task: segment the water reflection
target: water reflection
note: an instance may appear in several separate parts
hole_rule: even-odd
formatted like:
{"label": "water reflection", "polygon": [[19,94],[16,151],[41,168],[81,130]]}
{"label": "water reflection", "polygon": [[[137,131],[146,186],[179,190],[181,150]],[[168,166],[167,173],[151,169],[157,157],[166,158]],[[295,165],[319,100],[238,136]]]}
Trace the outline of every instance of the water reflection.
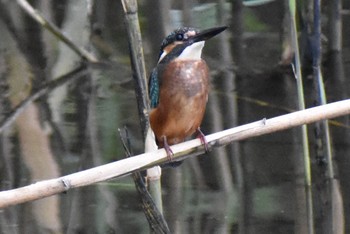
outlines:
{"label": "water reflection", "polygon": [[[100,57],[104,64],[88,67],[88,74],[57,89],[30,106],[10,129],[2,132],[0,147],[2,159],[0,166],[2,174],[1,184],[3,190],[26,185],[35,181],[67,174],[123,158],[124,154],[116,129],[126,126],[130,133],[134,154],[142,152],[142,143],[131,71],[120,3],[105,0],[95,2],[93,15],[88,15],[86,1],[62,1],[36,5],[61,27],[80,46],[89,48]],[[306,228],[303,177],[303,171],[298,157],[302,151],[299,128],[247,140],[214,151],[209,154],[187,160],[179,167],[162,171],[164,213],[172,233],[304,233]],[[212,71],[211,90],[206,116],[202,128],[206,134],[259,119],[281,115],[296,108],[296,91],[294,77],[289,73],[277,68],[281,53],[279,31],[282,5],[280,0],[260,8],[232,8],[240,14],[231,18],[239,26],[232,28],[233,35],[228,34],[209,43],[204,55]],[[127,177],[74,190],[44,200],[3,209],[0,215],[0,229],[2,233],[149,233],[149,227],[143,213],[132,179]],[[12,29],[3,23],[6,17],[2,15],[0,28],[2,37],[0,62],[1,86],[4,90],[1,95],[2,117],[44,81],[68,72],[76,67],[80,60],[75,54],[40,29],[25,28],[14,19],[21,21],[23,14],[15,4],[1,5],[2,10],[11,9],[10,20],[16,26]],[[341,233],[344,224],[346,232],[350,231],[348,219],[350,186],[348,180],[349,129],[345,126],[331,126],[339,180],[315,182],[313,187],[315,202],[316,233],[326,233],[329,227],[327,218],[331,208],[335,233]],[[345,77],[350,71],[348,42],[346,37],[343,53],[333,53],[327,59],[325,73],[329,102],[348,98],[349,83]],[[146,30],[143,35],[147,67],[154,66],[159,41],[169,28],[170,21],[167,17],[178,15],[182,6],[161,18],[157,35],[153,35],[151,26],[156,14],[149,15],[147,10],[155,7],[149,3],[140,3],[141,26]],[[249,20],[258,21],[266,26],[263,31],[254,31],[252,23],[248,31],[243,23]],[[211,15],[215,13],[215,4],[195,8],[198,13]],[[322,169],[313,155],[312,159],[315,181],[322,176]],[[311,101],[313,87],[311,80],[305,80],[306,91]],[[221,16],[235,5],[221,5]],[[334,199],[330,209],[325,191],[331,193]],[[162,8],[168,12],[171,4],[158,1]],[[349,127],[349,117],[343,117],[338,120]],[[57,18],[54,13],[63,9],[65,13]],[[219,18],[219,22],[208,22],[222,25],[227,19]],[[40,37],[34,49],[28,46]],[[24,27],[36,24],[25,17],[28,22]],[[344,22],[349,21],[349,17],[344,15]],[[89,19],[94,30],[90,30]],[[315,139],[310,140],[315,145]]]}

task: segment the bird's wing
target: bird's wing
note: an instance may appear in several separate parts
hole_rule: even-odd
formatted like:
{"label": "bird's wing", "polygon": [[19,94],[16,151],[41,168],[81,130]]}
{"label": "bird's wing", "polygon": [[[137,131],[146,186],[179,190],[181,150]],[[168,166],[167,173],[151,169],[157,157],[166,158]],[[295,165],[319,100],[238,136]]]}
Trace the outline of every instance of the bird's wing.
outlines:
{"label": "bird's wing", "polygon": [[149,95],[151,104],[151,108],[155,108],[158,106],[159,100],[159,84],[158,73],[158,69],[156,68],[154,68],[151,73],[149,80]]}

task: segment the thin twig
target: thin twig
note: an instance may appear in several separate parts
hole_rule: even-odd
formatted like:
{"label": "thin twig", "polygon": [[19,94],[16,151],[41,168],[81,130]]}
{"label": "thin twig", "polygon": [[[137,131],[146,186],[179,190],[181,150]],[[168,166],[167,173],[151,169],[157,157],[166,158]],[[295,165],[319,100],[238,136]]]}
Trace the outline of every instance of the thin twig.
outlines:
{"label": "thin twig", "polygon": [[[326,197],[330,202],[325,207],[326,209],[324,217],[324,222],[325,232],[333,233],[337,233],[336,230],[342,230],[343,225],[339,218],[339,214],[344,215],[341,209],[336,209],[341,202],[336,198],[341,192],[332,180],[334,179],[333,157],[332,152],[332,148],[329,125],[329,120],[323,120],[320,124],[315,126],[319,128],[322,126],[321,139],[322,148],[321,152],[321,158],[326,157],[326,162],[327,172],[326,177],[329,181],[328,186],[322,186],[319,191],[322,195],[322,191],[324,191],[327,197]],[[314,79],[318,87],[318,101],[321,106],[327,103],[327,99],[321,67],[322,61],[322,48],[321,37],[322,33],[321,20],[322,19],[321,12],[321,0],[313,0],[314,5],[313,32],[312,48],[313,58]],[[336,40],[332,37],[330,46],[336,49],[336,43],[340,41]],[[331,6],[331,11],[336,9]],[[335,5],[335,3],[331,3],[331,5]],[[339,24],[334,25],[339,27]],[[334,32],[332,29],[330,32]],[[334,34],[329,36],[335,36]]]}
{"label": "thin twig", "polygon": [[[125,176],[137,171],[143,170],[168,161],[167,154],[163,148],[157,151],[146,153],[93,168],[50,180],[41,181],[31,185],[11,190],[0,192],[0,208],[8,206],[31,201],[46,197],[66,191],[70,189],[85,186],[115,178]],[[340,101],[321,106],[299,111],[285,115],[259,121],[226,130],[206,136],[210,148],[223,146],[232,142],[284,130],[305,124],[309,124],[318,121],[350,114],[350,99]],[[199,139],[194,139],[183,143],[171,146],[174,160],[179,160],[204,153],[205,149]]]}
{"label": "thin twig", "polygon": [[[143,178],[140,172],[134,172],[132,175],[136,188],[140,196],[142,203],[143,210],[153,232],[154,233],[170,233],[170,231],[164,217],[157,207],[151,195],[148,191]],[[126,127],[124,130],[118,129],[118,130],[122,143],[124,149],[127,157],[132,157],[130,139]]]}
{"label": "thin twig", "polygon": [[74,51],[80,56],[88,61],[92,63],[94,63],[98,62],[98,59],[92,54],[83,48],[78,47],[74,42],[65,35],[53,24],[46,19],[25,0],[17,0],[17,4],[30,16],[37,22],[54,35]]}
{"label": "thin twig", "polygon": [[[307,214],[308,234],[314,234],[314,222],[313,209],[311,179],[311,168],[310,155],[308,135],[307,125],[302,125],[301,128],[302,140],[303,152],[304,174],[304,178],[306,197]],[[305,103],[303,83],[301,68],[301,63],[300,58],[298,38],[296,22],[296,4],[297,4],[295,0],[289,0],[289,4],[291,20],[291,29],[292,43],[295,55],[295,69],[296,73],[295,73],[297,85],[298,101],[298,106],[300,110],[305,110]]]}
{"label": "thin twig", "polygon": [[[327,99],[325,89],[323,77],[321,69],[322,52],[321,35],[321,0],[315,0],[314,3],[314,37],[313,44],[314,42],[313,51],[313,60],[314,76],[318,86],[319,104],[323,105],[327,103]],[[333,160],[330,133],[328,120],[324,120],[322,123],[324,134],[325,153],[327,158],[328,176],[330,179],[334,179]]]}
{"label": "thin twig", "polygon": [[28,105],[37,100],[41,97],[57,87],[68,81],[70,81],[81,77],[87,73],[86,67],[85,65],[81,65],[81,66],[68,73],[45,84],[35,92],[29,96],[14,108],[11,113],[4,118],[0,124],[0,133],[1,133],[13,123],[16,119],[25,109]]}

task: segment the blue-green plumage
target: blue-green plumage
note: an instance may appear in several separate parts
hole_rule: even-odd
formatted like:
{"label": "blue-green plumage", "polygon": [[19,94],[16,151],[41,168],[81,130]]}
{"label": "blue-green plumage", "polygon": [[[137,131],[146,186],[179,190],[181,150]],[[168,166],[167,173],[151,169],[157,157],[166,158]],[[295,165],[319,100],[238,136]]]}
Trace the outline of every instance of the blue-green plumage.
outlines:
{"label": "blue-green plumage", "polygon": [[149,93],[151,104],[151,108],[155,108],[158,106],[159,100],[159,96],[161,81],[162,72],[167,64],[180,55],[182,51],[186,48],[187,45],[183,44],[179,44],[168,54],[161,59],[157,67],[153,69],[149,79]]}
{"label": "blue-green plumage", "polygon": [[158,106],[159,100],[159,84],[158,73],[158,69],[156,68],[154,68],[150,76],[149,83],[149,92],[150,102],[151,108],[155,108]]}

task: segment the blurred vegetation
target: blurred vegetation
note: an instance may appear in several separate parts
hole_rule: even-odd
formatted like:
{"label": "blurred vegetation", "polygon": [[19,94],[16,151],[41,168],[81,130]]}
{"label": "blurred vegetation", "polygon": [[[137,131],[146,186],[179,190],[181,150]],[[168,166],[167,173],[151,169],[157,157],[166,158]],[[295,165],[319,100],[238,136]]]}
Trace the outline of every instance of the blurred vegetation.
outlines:
{"label": "blurred vegetation", "polygon": [[[84,48],[98,59],[98,63],[88,63],[31,18],[18,6],[19,1],[0,1],[0,53],[1,123],[13,111],[17,104],[40,89],[47,83],[73,70],[82,63],[86,65],[86,72],[67,81],[52,91],[44,92],[31,103],[32,110],[38,110],[38,117],[31,115],[21,119],[34,119],[40,128],[43,139],[47,140],[47,149],[52,150],[53,162],[39,157],[44,168],[58,167],[57,173],[66,174],[123,158],[124,152],[116,129],[126,126],[129,131],[134,154],[144,151],[130,64],[127,36],[121,2],[109,0],[91,1],[73,0],[57,1],[36,0],[30,2],[35,9],[51,22],[80,48]],[[291,25],[287,1],[270,1],[248,8],[248,1],[235,0],[201,3],[194,1],[159,1],[139,1],[139,14],[147,71],[156,65],[161,40],[178,25],[187,25],[203,28],[219,25],[230,25],[230,30],[221,37],[207,43],[203,56],[211,70],[211,93],[202,129],[206,134],[252,121],[279,115],[298,109],[296,79],[290,64],[295,62],[290,30]],[[194,159],[186,160],[180,168],[164,170],[162,179],[165,216],[173,233],[200,233],[204,230],[213,233],[270,233],[280,229],[282,233],[312,233],[306,229],[305,190],[301,182],[304,174],[300,133],[299,128],[243,141]],[[60,213],[44,214],[34,210],[31,203],[4,209],[0,216],[0,233],[146,233],[148,228],[130,177],[108,182],[60,195],[56,207]],[[306,108],[319,103],[318,87],[310,61],[315,40],[314,23],[318,20],[321,25],[320,68],[325,80],[325,92],[330,102],[349,98],[350,84],[346,76],[349,72],[349,27],[341,27],[349,24],[349,2],[336,0],[322,3],[319,18],[315,18],[314,1],[302,1],[304,5],[298,6],[297,21]],[[334,160],[335,177],[328,177],[329,161],[325,149],[324,126],[310,125],[308,129],[313,196],[312,208],[317,222],[314,233],[350,233],[349,212],[350,182],[346,179],[350,176],[349,163],[349,117],[337,118],[338,126],[330,126],[331,142]],[[50,174],[35,179],[24,157],[30,150],[23,148],[24,142],[19,139],[20,126],[14,120],[0,135],[0,166],[2,190],[18,187],[55,175]],[[21,126],[31,140],[37,140],[28,130],[34,124],[24,121]],[[31,142],[28,147],[36,151],[39,146]],[[52,220],[57,220],[55,228],[49,228]],[[13,93],[18,93],[19,100],[13,101]]]}

